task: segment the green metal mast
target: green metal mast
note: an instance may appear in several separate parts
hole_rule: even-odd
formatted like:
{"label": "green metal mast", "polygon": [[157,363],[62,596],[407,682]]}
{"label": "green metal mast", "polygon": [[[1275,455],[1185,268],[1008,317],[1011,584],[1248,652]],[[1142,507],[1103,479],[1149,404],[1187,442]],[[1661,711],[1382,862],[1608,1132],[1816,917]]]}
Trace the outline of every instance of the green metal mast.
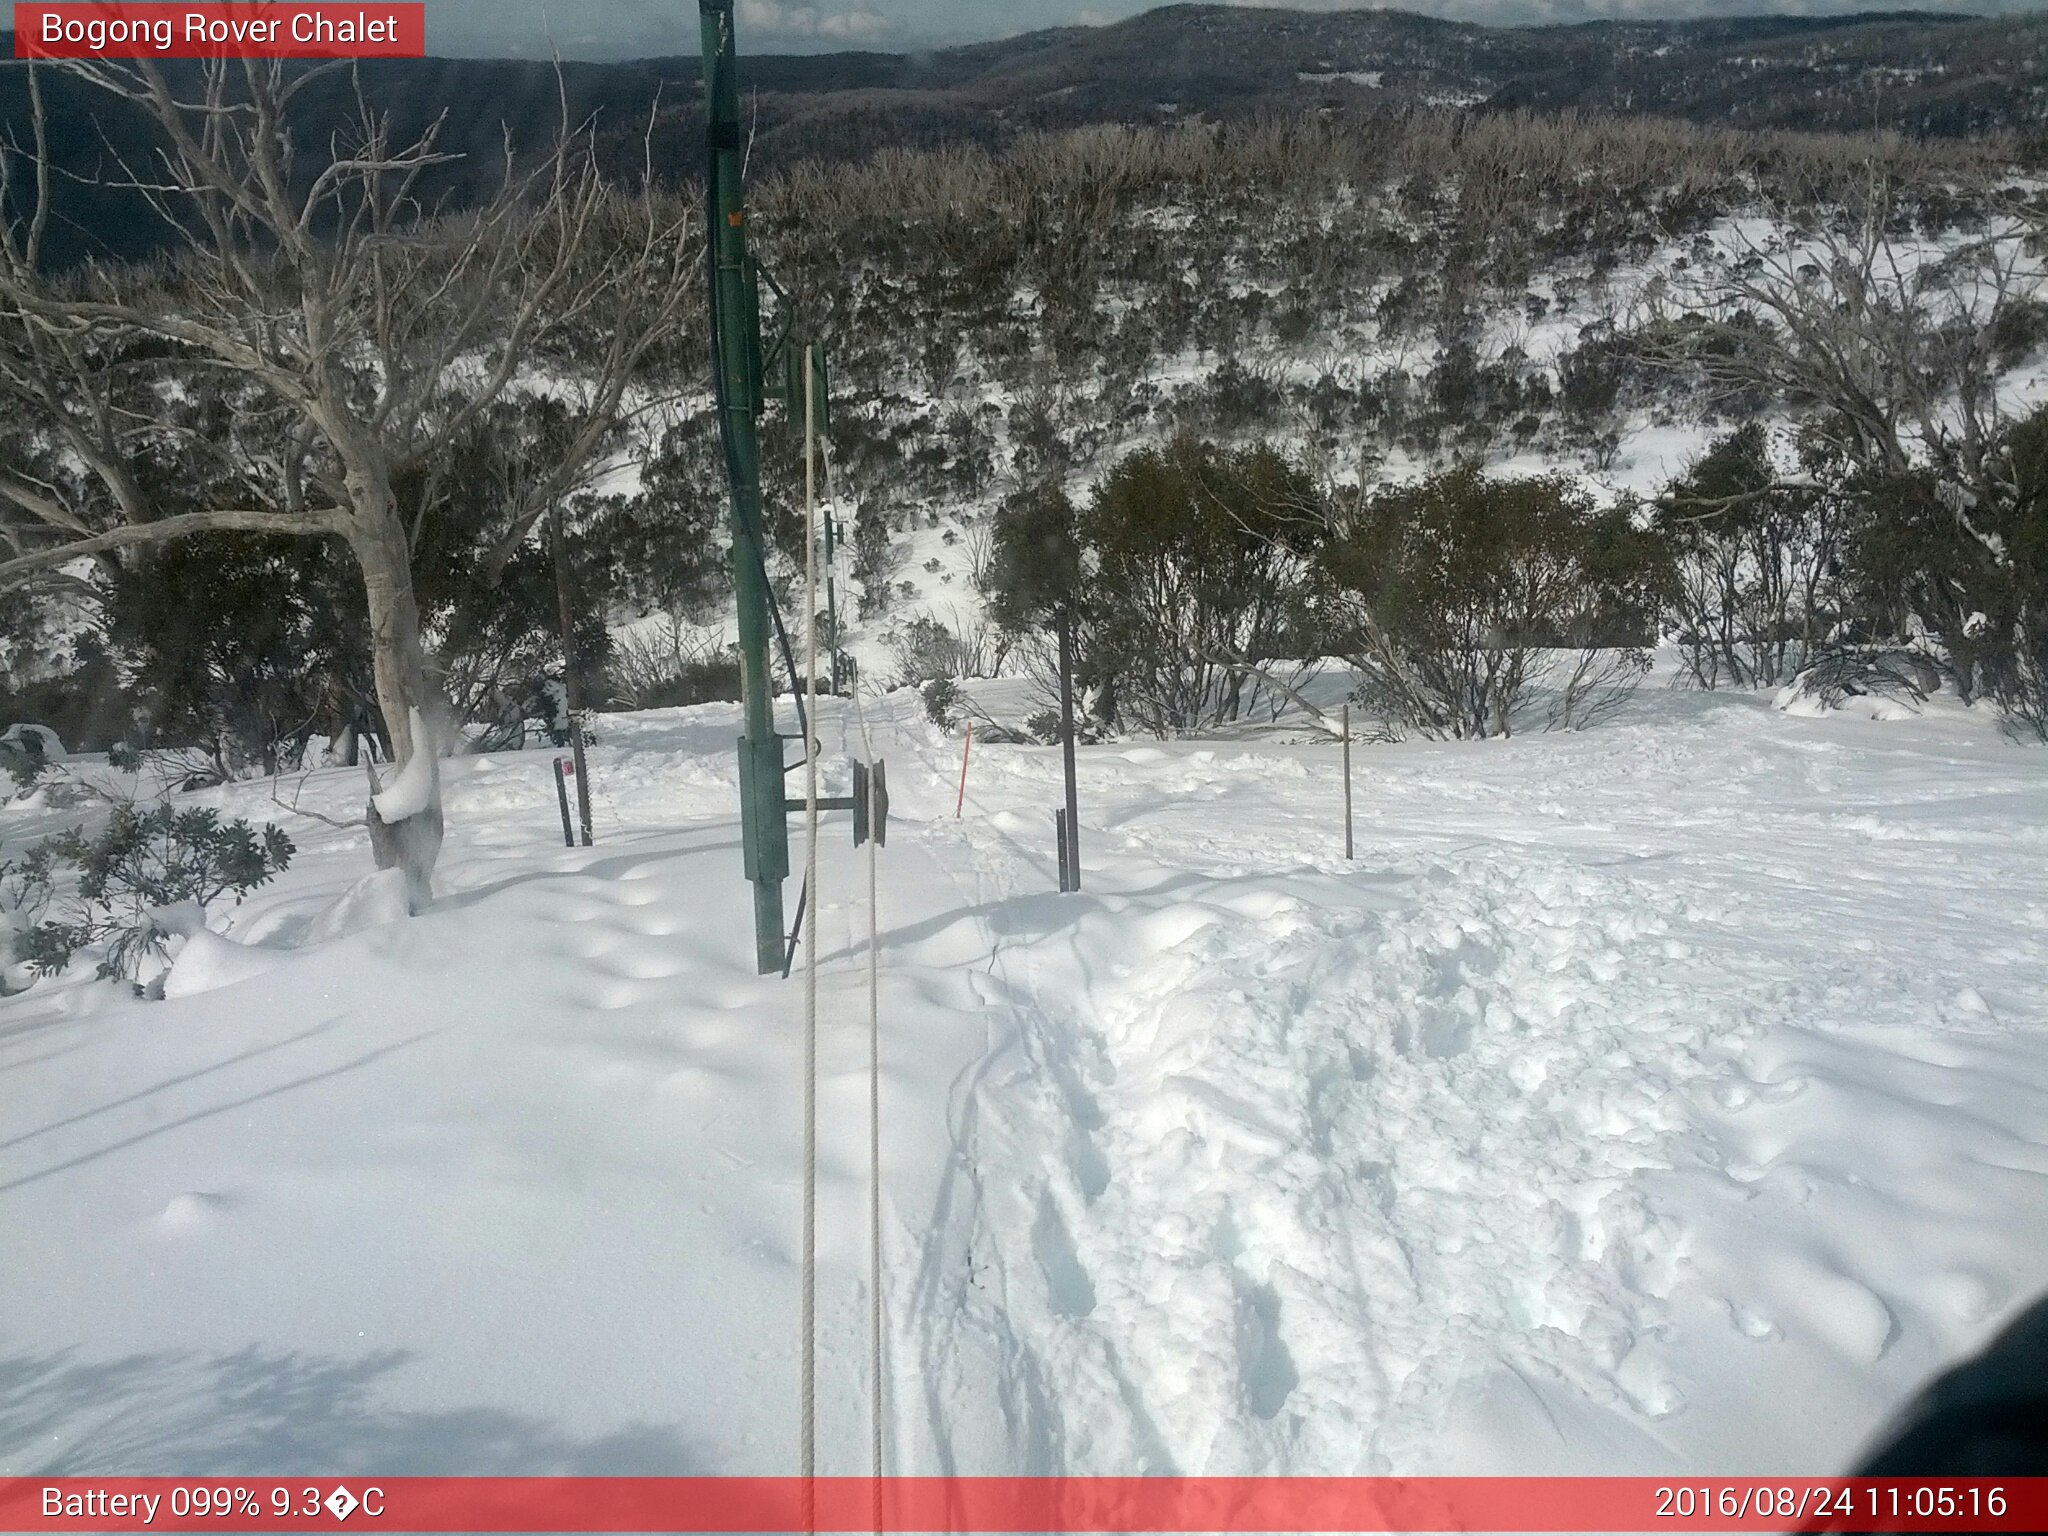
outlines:
{"label": "green metal mast", "polygon": [[747,254],[742,137],[734,29],[734,0],[699,0],[708,119],[707,236],[715,395],[730,491],[731,553],[737,608],[745,730],[738,747],[744,870],[753,888],[759,973],[780,973],[784,966],[783,882],[790,872],[782,739],[776,731],[770,671],[771,604],[762,521],[757,422],[764,395],[757,272]]}

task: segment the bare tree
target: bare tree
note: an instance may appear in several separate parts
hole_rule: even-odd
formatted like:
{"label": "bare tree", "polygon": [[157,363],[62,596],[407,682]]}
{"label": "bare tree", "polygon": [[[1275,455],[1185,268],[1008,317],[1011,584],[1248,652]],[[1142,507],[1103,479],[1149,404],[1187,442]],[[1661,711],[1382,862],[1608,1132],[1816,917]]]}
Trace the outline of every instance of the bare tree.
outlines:
{"label": "bare tree", "polygon": [[[295,98],[341,65],[309,67],[215,62],[175,81],[153,63],[67,65],[108,96],[143,110],[160,138],[152,164],[118,164],[107,180],[144,199],[173,235],[174,255],[145,269],[98,264],[54,277],[43,266],[55,173],[37,92],[34,142],[0,145],[0,404],[31,419],[46,452],[44,473],[0,472],[0,537],[12,550],[0,578],[22,578],[218,530],[342,538],[361,567],[378,704],[397,760],[427,755],[432,788],[404,827],[369,816],[380,867],[403,867],[415,900],[424,899],[442,835],[438,777],[419,724],[438,718],[410,562],[419,522],[433,507],[446,450],[502,398],[540,387],[566,398],[572,416],[556,466],[531,478],[507,507],[500,555],[510,554],[614,427],[646,359],[696,291],[689,277],[701,236],[681,206],[608,189],[567,121],[548,153],[518,164],[508,141],[488,195],[462,213],[435,207],[421,189],[434,171],[458,158],[437,148],[438,126],[406,144],[361,100],[352,130],[309,164],[288,125]],[[171,516],[152,503],[134,466],[163,447],[164,429],[150,401],[200,380],[227,381],[245,403],[226,441],[180,445],[207,458],[236,497]],[[409,477],[426,488],[405,507],[396,487]]]}

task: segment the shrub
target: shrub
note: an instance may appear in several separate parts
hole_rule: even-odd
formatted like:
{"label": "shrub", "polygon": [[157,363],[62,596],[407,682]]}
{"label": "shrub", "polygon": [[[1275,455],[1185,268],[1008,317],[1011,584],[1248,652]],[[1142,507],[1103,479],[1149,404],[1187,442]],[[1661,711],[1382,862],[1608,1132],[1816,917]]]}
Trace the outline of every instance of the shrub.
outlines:
{"label": "shrub", "polygon": [[1672,556],[1665,611],[1696,685],[1775,686],[1789,679],[1832,625],[1836,604],[1832,586],[1843,548],[1837,499],[1816,484],[1809,490],[1780,476],[1762,427],[1753,422],[1719,440],[1667,489],[1660,502],[1656,525]]}
{"label": "shrub", "polygon": [[742,698],[742,670],[737,652],[729,649],[682,665],[671,677],[645,691],[638,707],[648,709],[684,707],[711,702],[736,702]]}
{"label": "shrub", "polygon": [[[52,892],[47,860],[32,855],[22,860],[0,860],[0,972],[23,960],[23,936],[35,929],[48,905]],[[11,990],[0,974],[0,996],[8,996]]]}
{"label": "shrub", "polygon": [[928,613],[909,620],[889,636],[888,643],[896,663],[898,686],[918,686],[930,680],[993,676],[999,672],[1010,648],[1007,640],[991,622],[978,619],[950,624]]}
{"label": "shrub", "polygon": [[863,504],[854,526],[852,576],[860,589],[858,616],[865,620],[886,612],[893,594],[891,579],[901,560],[880,504]]}
{"label": "shrub", "polygon": [[1314,650],[1307,577],[1326,526],[1322,502],[1307,475],[1266,445],[1233,452],[1183,436],[1166,447],[1130,453],[1105,477],[1071,525],[1086,574],[1079,605],[1077,681],[1096,692],[1100,717],[1162,736],[1223,725],[1240,719],[1268,689],[1272,662],[1297,660]]}
{"label": "shrub", "polygon": [[615,702],[632,709],[672,708],[708,702],[738,700],[741,696],[739,659],[733,647],[719,648],[715,632],[696,629],[672,615],[658,626],[615,638],[609,662],[608,683]]}
{"label": "shrub", "polygon": [[1939,676],[1931,661],[1915,652],[1882,646],[1830,645],[1820,650],[1779,694],[1779,707],[1807,701],[1829,710],[1842,708],[1852,699],[1868,697],[1889,701],[1916,710],[1938,686]]}
{"label": "shrub", "polygon": [[159,916],[162,909],[190,903],[202,909],[230,892],[239,900],[286,868],[295,850],[290,838],[275,824],[258,831],[246,820],[223,821],[218,811],[206,808],[179,810],[163,803],[147,809],[118,805],[98,833],[76,828],[40,843],[9,874],[47,890],[59,865],[76,866],[78,881],[61,917],[40,922],[17,937],[16,953],[38,976],[61,973],[81,949],[100,949],[97,976],[136,979],[146,960],[164,957],[167,932]]}
{"label": "shrub", "polygon": [[2016,493],[2011,526],[2011,584],[2015,594],[2011,658],[1995,688],[2004,726],[2013,737],[2048,742],[2048,409],[2043,407],[2013,429],[2006,442],[2006,459]]}
{"label": "shrub", "polygon": [[942,729],[951,729],[955,722],[956,713],[963,698],[956,682],[946,677],[935,677],[926,681],[919,690],[928,721]]}
{"label": "shrub", "polygon": [[0,772],[4,772],[19,793],[34,791],[52,765],[47,743],[50,738],[43,727],[15,725],[0,736]]}
{"label": "shrub", "polygon": [[1468,467],[1367,498],[1327,551],[1324,564],[1340,623],[1332,642],[1360,674],[1359,701],[1393,728],[1452,738],[1507,736],[1525,723],[1538,692],[1550,696],[1543,728],[1578,728],[1620,703],[1643,672],[1658,576],[1655,543],[1633,528],[1627,507],[1600,513],[1584,491],[1564,476],[1494,480]]}

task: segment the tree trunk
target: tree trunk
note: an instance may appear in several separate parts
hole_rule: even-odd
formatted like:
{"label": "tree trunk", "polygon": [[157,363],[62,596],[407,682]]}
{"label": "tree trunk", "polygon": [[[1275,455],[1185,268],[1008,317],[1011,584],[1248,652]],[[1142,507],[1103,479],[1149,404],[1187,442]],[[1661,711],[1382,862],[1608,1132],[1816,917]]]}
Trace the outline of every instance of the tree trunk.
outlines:
{"label": "tree trunk", "polygon": [[429,722],[439,713],[432,708],[406,534],[388,489],[361,496],[347,538],[362,572],[367,602],[376,690],[394,760],[401,774],[416,752],[428,754],[432,777],[429,802],[420,813],[386,823],[372,802],[367,811],[373,853],[378,869],[398,868],[404,873],[409,903],[418,912],[431,900],[431,881],[444,833],[439,776]]}

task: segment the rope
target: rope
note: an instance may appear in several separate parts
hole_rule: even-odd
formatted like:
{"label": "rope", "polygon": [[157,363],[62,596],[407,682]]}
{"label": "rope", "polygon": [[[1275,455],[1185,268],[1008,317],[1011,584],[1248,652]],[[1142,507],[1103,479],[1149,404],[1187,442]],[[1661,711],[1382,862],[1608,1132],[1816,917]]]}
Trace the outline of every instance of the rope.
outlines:
{"label": "rope", "polygon": [[[804,1168],[803,1194],[801,1444],[804,1531],[816,1532],[816,1277],[817,1123],[817,899],[805,907]],[[813,447],[814,433],[811,380],[812,352],[807,345],[804,358],[805,420],[806,542],[805,552],[806,720],[815,719],[817,658],[816,589],[817,512]],[[806,822],[806,890],[816,889],[819,844],[818,743],[805,725]]]}
{"label": "rope", "polygon": [[[878,841],[871,830],[867,845],[868,902],[867,987],[868,992],[870,1137],[869,1148],[870,1328],[872,1523],[877,1536],[883,1531],[883,1478],[885,1471],[885,1316],[883,1284],[882,1180],[880,1122],[880,1081]],[[873,739],[866,719],[862,697],[868,679],[857,672],[850,692],[865,757],[872,771],[876,758]],[[836,510],[839,498],[827,436],[820,444],[827,487]]]}
{"label": "rope", "polygon": [[880,1043],[878,990],[879,957],[878,846],[872,831],[868,841],[868,905],[869,909],[868,960],[870,1131],[870,1341],[872,1393],[872,1522],[877,1536],[882,1530],[882,1478],[884,1470],[884,1394],[880,1116]]}

